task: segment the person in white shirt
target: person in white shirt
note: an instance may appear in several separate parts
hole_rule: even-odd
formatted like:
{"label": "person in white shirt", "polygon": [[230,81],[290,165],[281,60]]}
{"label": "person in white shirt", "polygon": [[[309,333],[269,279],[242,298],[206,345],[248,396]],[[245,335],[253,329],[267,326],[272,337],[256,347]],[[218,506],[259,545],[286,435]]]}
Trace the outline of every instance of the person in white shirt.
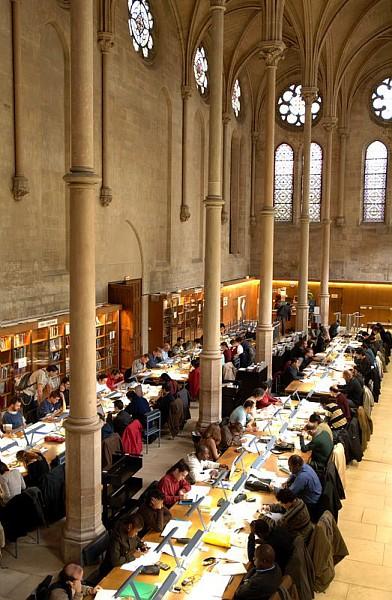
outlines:
{"label": "person in white shirt", "polygon": [[208,448],[204,445],[200,445],[196,452],[189,454],[186,461],[189,466],[189,476],[192,482],[201,482],[209,480],[211,477],[215,477],[218,473],[218,468],[225,468],[225,465],[209,460],[210,456]]}
{"label": "person in white shirt", "polygon": [[18,469],[9,470],[8,466],[4,463],[0,461],[0,505],[4,505],[15,496],[20,494],[26,487],[26,485],[23,477]]}
{"label": "person in white shirt", "polygon": [[100,394],[105,393],[103,394],[109,393],[111,392],[110,388],[107,385],[107,375],[104,373],[100,373],[97,375],[97,379],[96,390],[97,395]]}

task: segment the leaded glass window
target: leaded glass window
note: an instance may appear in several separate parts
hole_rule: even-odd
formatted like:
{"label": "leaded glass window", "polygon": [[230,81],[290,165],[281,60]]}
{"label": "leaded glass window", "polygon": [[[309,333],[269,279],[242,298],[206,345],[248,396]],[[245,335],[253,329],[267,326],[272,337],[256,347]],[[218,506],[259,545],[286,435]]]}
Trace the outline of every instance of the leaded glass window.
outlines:
{"label": "leaded glass window", "polygon": [[128,19],[129,29],[135,51],[141,52],[144,58],[148,58],[153,48],[154,42],[152,33],[153,31],[154,21],[150,9],[148,0],[128,0]]}
{"label": "leaded glass window", "polygon": [[282,143],[275,149],[275,163],[274,186],[274,196],[275,220],[281,222],[292,222],[293,216],[293,189],[294,167],[294,153],[292,147],[286,143]]}
{"label": "leaded glass window", "polygon": [[381,83],[377,85],[372,94],[372,107],[375,115],[383,121],[392,122],[392,77],[387,77],[389,78],[384,79]]}
{"label": "leaded glass window", "polygon": [[241,109],[241,103],[240,99],[241,95],[241,89],[240,84],[238,79],[237,79],[234,84],[232,92],[232,107],[235,115],[238,119]]}
{"label": "leaded glass window", "polygon": [[[305,121],[305,103],[302,98],[302,86],[298,84],[292,84],[285,90],[279,98],[277,105],[278,113],[282,121],[289,125],[296,127],[303,126]],[[319,96],[313,101],[311,109],[313,122],[318,117],[321,107],[321,97]]]}
{"label": "leaded glass window", "polygon": [[310,178],[309,193],[309,220],[312,222],[320,222],[321,218],[322,179],[323,155],[321,146],[313,141],[311,144]]}
{"label": "leaded glass window", "polygon": [[364,180],[363,203],[363,222],[385,222],[385,217],[386,189],[387,177],[388,152],[386,146],[380,141],[373,141],[367,148],[365,157]]}
{"label": "leaded glass window", "polygon": [[201,94],[203,95],[207,92],[208,84],[208,79],[207,75],[208,69],[208,63],[204,47],[202,45],[196,49],[193,65],[194,70],[194,74],[197,86]]}

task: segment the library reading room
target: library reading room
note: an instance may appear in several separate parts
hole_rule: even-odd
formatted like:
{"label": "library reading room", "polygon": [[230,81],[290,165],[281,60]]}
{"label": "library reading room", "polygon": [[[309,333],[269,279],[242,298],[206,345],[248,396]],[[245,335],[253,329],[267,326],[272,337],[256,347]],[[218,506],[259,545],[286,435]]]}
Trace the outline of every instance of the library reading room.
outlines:
{"label": "library reading room", "polygon": [[0,600],[392,600],[392,189],[392,0],[0,0],[0,133],[1,271],[0,308]]}

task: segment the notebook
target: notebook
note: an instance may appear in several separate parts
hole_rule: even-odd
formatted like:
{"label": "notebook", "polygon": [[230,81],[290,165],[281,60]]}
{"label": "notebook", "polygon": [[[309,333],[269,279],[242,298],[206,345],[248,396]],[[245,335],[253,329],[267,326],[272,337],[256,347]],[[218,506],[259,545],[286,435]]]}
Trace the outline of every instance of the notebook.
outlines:
{"label": "notebook", "polygon": [[[157,586],[153,584],[137,581],[133,582],[141,600],[151,600],[154,596],[157,590]],[[129,583],[120,594],[120,598],[135,598],[133,591]]]}

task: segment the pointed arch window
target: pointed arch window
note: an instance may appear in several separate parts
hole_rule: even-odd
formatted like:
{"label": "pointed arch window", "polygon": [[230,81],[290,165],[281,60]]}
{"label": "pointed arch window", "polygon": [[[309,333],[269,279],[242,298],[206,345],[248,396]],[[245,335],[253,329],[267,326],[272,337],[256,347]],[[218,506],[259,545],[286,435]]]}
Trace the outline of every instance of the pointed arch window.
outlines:
{"label": "pointed arch window", "polygon": [[279,222],[292,222],[293,218],[293,191],[294,169],[294,152],[292,147],[286,143],[282,143],[276,148],[275,153],[274,191],[275,220]]}
{"label": "pointed arch window", "polygon": [[311,149],[310,174],[309,199],[309,218],[310,222],[320,222],[321,218],[322,183],[323,157],[323,152],[321,146],[315,142],[311,142]]}
{"label": "pointed arch window", "polygon": [[388,158],[388,151],[386,145],[377,140],[369,144],[366,150],[364,169],[363,210],[362,220],[366,223],[385,222],[386,193]]}

